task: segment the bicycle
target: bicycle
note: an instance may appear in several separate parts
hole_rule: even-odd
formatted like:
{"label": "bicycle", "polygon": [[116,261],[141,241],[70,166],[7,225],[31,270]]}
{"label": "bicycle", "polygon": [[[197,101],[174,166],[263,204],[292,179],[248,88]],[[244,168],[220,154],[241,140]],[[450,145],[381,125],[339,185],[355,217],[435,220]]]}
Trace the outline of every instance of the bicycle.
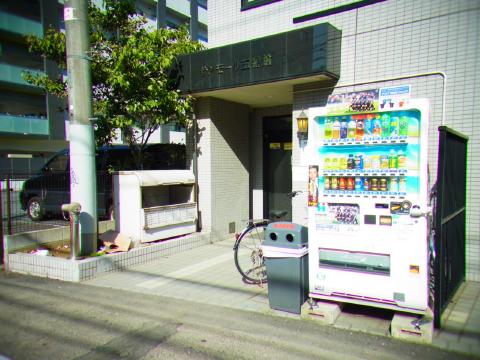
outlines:
{"label": "bicycle", "polygon": [[[235,265],[237,269],[242,276],[244,282],[251,284],[262,284],[267,283],[267,273],[262,251],[261,244],[264,238],[264,234],[269,223],[282,220],[287,215],[288,211],[273,211],[271,214],[271,219],[248,219],[246,228],[239,234],[237,234],[235,243],[233,248],[234,254]],[[295,191],[286,195],[292,198],[301,193],[301,191]]]}

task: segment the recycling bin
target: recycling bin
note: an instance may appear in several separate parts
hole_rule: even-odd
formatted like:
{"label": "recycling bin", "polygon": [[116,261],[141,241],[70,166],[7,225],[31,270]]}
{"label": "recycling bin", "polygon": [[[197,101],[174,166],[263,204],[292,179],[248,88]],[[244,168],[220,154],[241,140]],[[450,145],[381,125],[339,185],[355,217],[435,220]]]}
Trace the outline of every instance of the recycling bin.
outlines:
{"label": "recycling bin", "polygon": [[262,250],[266,265],[268,284],[269,305],[273,309],[297,314],[301,314],[301,307],[308,297],[309,286],[308,281],[308,229],[303,226],[289,222],[275,222],[268,225],[262,245]]}

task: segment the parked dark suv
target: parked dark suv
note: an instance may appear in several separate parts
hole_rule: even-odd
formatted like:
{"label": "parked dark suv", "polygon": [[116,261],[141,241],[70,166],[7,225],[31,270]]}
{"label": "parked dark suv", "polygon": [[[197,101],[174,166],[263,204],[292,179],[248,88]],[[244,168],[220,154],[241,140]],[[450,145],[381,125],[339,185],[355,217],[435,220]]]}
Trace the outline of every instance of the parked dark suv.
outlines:
{"label": "parked dark suv", "polygon": [[[21,210],[26,210],[28,215],[32,220],[37,221],[50,214],[61,214],[61,205],[70,202],[69,150],[65,149],[55,154],[40,171],[37,175],[25,181],[20,196]],[[128,146],[118,145],[120,146],[107,146],[98,148],[96,153],[98,217],[110,217],[113,209],[112,180],[112,171],[133,170],[139,169],[136,165],[131,151]],[[154,144],[147,146],[144,152],[142,164],[143,170],[155,170],[186,169],[186,154],[184,145],[170,144]]]}

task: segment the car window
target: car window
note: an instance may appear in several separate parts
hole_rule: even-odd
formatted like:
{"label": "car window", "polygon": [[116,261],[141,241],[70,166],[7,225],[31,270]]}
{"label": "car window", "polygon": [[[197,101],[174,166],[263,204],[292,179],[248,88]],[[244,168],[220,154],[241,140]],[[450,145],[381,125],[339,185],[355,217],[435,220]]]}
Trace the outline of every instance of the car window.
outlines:
{"label": "car window", "polygon": [[186,153],[184,145],[162,144],[158,144],[149,147],[145,150],[143,161],[144,169],[186,169]]}
{"label": "car window", "polygon": [[68,156],[64,154],[60,154],[55,157],[46,165],[46,169],[49,171],[54,172],[64,172],[67,170],[68,160]]}
{"label": "car window", "polygon": [[106,170],[110,172],[114,171],[131,170],[135,169],[135,162],[129,149],[125,150],[116,150],[108,151],[106,161]]}

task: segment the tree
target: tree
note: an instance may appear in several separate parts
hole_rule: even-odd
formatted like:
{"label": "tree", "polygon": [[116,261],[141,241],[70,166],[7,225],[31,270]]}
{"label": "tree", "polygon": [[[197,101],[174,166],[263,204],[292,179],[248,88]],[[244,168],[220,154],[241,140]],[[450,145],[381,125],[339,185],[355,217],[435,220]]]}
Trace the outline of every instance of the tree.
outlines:
{"label": "tree", "polygon": [[[142,154],[148,140],[154,131],[161,125],[176,122],[186,126],[192,107],[192,97],[183,96],[177,88],[175,76],[171,76],[178,56],[199,50],[202,45],[191,40],[185,27],[178,29],[146,29],[146,18],[135,13],[135,5],[133,0],[122,1],[105,0],[103,10],[89,2],[89,18],[91,52],[87,54],[91,59],[93,109],[96,118],[95,135],[97,144],[110,144],[117,128],[121,130],[135,157],[137,164],[141,164]],[[55,61],[61,69],[66,69],[65,35],[57,29],[50,28],[43,37],[27,36],[30,51],[41,53],[45,58]],[[24,77],[27,81],[43,88],[48,92],[60,97],[67,97],[67,84],[63,77],[53,79],[44,74],[39,75],[25,72]]]}

